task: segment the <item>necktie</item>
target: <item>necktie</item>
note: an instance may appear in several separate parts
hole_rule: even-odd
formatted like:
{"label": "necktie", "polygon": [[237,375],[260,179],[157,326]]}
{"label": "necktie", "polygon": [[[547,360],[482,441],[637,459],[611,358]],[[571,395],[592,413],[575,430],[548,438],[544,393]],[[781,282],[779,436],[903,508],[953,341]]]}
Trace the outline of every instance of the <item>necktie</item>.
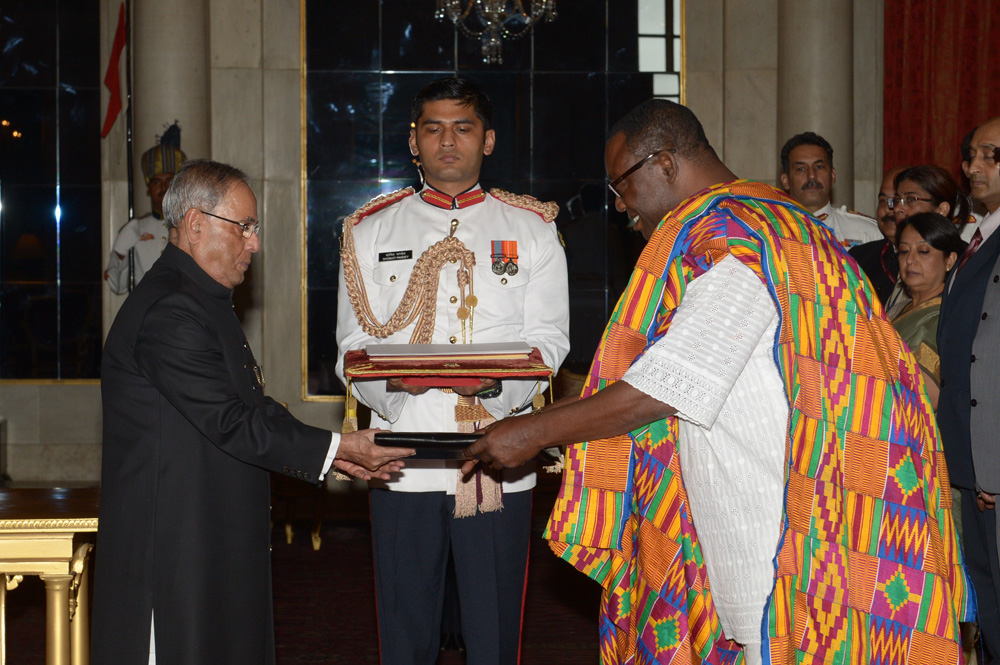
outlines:
{"label": "necktie", "polygon": [[977,229],[974,234],[972,239],[960,258],[958,264],[955,269],[956,272],[960,270],[968,261],[983,242],[983,236],[979,228]]}

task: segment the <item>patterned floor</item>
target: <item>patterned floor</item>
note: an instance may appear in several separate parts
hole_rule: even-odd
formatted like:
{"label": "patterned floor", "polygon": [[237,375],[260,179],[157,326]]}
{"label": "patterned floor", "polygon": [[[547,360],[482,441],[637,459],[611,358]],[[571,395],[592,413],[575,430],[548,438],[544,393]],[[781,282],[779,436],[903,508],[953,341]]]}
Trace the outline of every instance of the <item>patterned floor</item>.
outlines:
{"label": "patterned floor", "polygon": [[[323,524],[321,549],[313,552],[307,532],[308,521],[302,522],[291,545],[285,543],[283,529],[275,527],[272,545],[277,660],[280,665],[378,663],[370,540],[363,499],[344,502],[334,497],[327,509],[329,517]],[[597,632],[598,586],[555,558],[540,536],[555,494],[550,482],[535,493],[532,545],[521,663],[555,665],[597,662]],[[7,662],[11,665],[34,665],[44,662],[44,590],[37,578],[27,578],[18,589],[9,592],[7,618]],[[457,651],[444,651],[437,665],[461,665],[465,657]]]}

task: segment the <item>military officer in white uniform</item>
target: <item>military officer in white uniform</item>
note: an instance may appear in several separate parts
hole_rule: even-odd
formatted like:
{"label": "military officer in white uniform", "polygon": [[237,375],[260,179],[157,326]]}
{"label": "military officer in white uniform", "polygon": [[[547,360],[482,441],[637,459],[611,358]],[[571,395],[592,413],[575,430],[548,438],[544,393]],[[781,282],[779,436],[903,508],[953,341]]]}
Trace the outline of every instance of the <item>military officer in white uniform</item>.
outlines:
{"label": "military officer in white uniform", "polygon": [[[442,79],[423,88],[413,103],[409,148],[420,163],[427,182],[418,193],[409,188],[372,201],[345,220],[345,243],[339,295],[337,337],[340,355],[337,370],[343,380],[344,353],[375,343],[423,343],[452,344],[523,341],[539,349],[545,363],[556,370],[570,349],[566,259],[553,220],[558,206],[496,190],[487,193],[478,185],[482,158],[492,152],[495,140],[488,97],[472,83],[459,79]],[[370,496],[381,662],[431,664],[437,661],[444,579],[450,549],[454,558],[468,664],[517,663],[530,527],[531,489],[536,481],[532,464],[502,472],[502,511],[476,504],[480,478],[460,479],[459,462],[413,460],[390,482],[372,483]],[[400,431],[458,431],[455,409],[460,393],[473,396],[495,420],[529,411],[540,384],[532,380],[483,380],[479,385],[454,388],[455,393],[403,384],[400,380],[352,381],[353,394],[373,411],[371,426]],[[362,321],[386,324],[398,307],[416,271],[415,283],[430,283],[417,297],[434,298],[433,329],[428,339],[411,339],[417,322],[402,326],[380,340],[362,329]],[[459,240],[475,259],[444,260],[429,271],[417,259],[435,254],[434,246],[449,236]],[[472,516],[457,517],[462,499],[471,490]],[[472,279],[458,277],[465,267]]]}
{"label": "military officer in white uniform", "polygon": [[121,295],[130,291],[128,252],[134,250],[134,284],[138,283],[146,272],[159,257],[169,241],[170,232],[162,211],[162,202],[175,174],[186,159],[185,155],[180,149],[180,129],[176,123],[165,131],[160,143],[144,153],[141,158],[141,165],[151,204],[151,213],[132,219],[124,225],[116,236],[104,275],[112,292]]}
{"label": "military officer in white uniform", "polygon": [[787,193],[814,216],[831,228],[835,236],[846,250],[869,241],[882,241],[883,236],[875,220],[859,213],[847,210],[846,205],[836,209],[831,203],[832,187],[836,180],[836,171],[833,165],[833,149],[824,138],[813,132],[804,132],[789,139],[782,148],[781,155],[782,174],[780,178],[782,186]]}

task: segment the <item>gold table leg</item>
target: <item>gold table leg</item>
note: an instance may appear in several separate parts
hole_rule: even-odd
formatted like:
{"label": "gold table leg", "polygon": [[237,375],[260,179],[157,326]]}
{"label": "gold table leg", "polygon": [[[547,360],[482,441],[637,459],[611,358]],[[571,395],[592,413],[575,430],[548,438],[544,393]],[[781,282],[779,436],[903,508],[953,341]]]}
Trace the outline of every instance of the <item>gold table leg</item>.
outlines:
{"label": "gold table leg", "polygon": [[47,604],[46,633],[46,665],[70,665],[69,624],[69,588],[74,576],[66,573],[66,575],[44,575],[40,577],[45,584]]}
{"label": "gold table leg", "polygon": [[89,665],[89,652],[90,648],[89,639],[88,564],[89,553],[93,546],[88,543],[79,546],[71,562],[71,570],[74,574],[74,578],[71,584],[70,613],[70,639],[71,665]]}
{"label": "gold table leg", "polygon": [[0,574],[0,665],[5,665],[6,661],[6,599],[7,591],[15,589],[23,579],[23,575],[14,575]]}

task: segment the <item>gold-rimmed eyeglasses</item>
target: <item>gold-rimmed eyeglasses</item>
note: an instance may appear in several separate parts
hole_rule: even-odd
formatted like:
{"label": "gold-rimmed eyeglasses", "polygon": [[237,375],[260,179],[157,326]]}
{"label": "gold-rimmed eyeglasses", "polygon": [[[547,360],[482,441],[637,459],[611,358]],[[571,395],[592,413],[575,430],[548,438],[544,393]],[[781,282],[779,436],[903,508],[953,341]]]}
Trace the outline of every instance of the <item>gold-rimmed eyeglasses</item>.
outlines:
{"label": "gold-rimmed eyeglasses", "polygon": [[199,209],[197,210],[201,213],[230,223],[235,224],[241,227],[243,237],[249,239],[254,234],[259,234],[261,224],[259,221],[252,223],[233,220]]}

